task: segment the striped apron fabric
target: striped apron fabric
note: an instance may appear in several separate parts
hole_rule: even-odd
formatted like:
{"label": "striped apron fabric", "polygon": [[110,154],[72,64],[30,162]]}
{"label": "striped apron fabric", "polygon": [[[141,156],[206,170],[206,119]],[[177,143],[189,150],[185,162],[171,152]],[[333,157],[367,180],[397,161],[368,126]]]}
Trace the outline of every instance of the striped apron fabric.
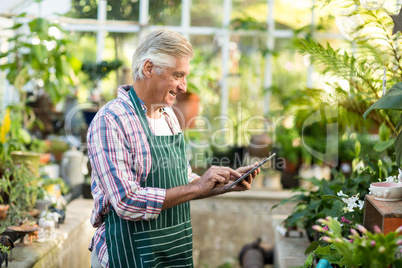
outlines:
{"label": "striped apron fabric", "polygon": [[[193,267],[192,252],[192,231],[190,215],[190,204],[187,202],[161,212],[157,219],[148,221],[129,221],[120,218],[112,208],[105,218],[105,231],[110,267],[139,267],[143,268],[150,267]],[[146,134],[151,149],[152,165],[150,172],[142,187],[152,187],[168,189],[188,183],[187,164],[183,134],[168,136],[155,136],[152,132],[135,91],[131,88],[129,95]]]}

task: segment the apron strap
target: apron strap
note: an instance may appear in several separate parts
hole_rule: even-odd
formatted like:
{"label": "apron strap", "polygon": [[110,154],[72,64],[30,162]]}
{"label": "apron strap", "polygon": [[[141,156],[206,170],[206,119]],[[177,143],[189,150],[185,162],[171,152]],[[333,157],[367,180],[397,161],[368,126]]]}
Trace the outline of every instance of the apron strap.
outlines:
{"label": "apron strap", "polygon": [[133,87],[134,86],[132,86],[129,92],[129,95],[132,103],[139,118],[143,128],[147,136],[150,138],[154,136],[151,130],[149,125],[148,120],[145,115],[141,104],[137,95]]}

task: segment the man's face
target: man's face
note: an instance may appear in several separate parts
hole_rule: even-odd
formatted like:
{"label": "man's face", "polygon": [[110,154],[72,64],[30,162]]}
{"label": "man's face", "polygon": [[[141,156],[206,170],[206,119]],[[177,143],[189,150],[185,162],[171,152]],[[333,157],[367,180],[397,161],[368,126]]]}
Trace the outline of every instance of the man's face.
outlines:
{"label": "man's face", "polygon": [[177,94],[186,92],[187,88],[186,77],[189,73],[190,63],[190,58],[185,57],[183,58],[176,58],[175,65],[174,67],[165,69],[162,74],[158,75],[155,71],[150,80],[151,86],[153,90],[151,91],[152,97],[152,104],[159,107],[172,106],[176,98]]}

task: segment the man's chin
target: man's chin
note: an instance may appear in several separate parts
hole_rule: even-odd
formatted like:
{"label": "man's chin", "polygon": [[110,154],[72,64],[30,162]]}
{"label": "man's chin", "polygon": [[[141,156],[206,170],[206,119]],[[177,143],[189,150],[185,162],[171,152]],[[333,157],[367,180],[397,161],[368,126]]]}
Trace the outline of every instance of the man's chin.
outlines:
{"label": "man's chin", "polygon": [[174,101],[168,101],[164,103],[164,107],[171,107],[176,103],[175,99]]}

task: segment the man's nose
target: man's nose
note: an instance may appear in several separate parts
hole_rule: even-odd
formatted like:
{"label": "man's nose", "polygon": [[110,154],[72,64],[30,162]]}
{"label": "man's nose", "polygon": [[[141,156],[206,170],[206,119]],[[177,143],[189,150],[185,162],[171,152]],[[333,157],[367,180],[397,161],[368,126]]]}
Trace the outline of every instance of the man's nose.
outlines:
{"label": "man's nose", "polygon": [[179,83],[178,88],[179,90],[184,93],[187,91],[187,83],[185,78]]}

